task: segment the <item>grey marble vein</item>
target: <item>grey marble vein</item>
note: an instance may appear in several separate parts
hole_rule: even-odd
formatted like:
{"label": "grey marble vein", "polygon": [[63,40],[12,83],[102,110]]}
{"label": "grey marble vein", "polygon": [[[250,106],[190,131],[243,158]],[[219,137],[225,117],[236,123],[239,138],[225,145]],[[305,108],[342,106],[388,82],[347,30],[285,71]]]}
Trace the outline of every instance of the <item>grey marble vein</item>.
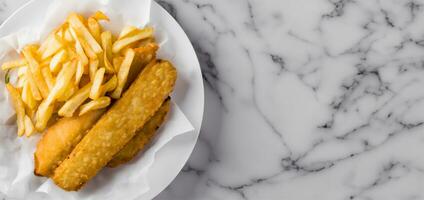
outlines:
{"label": "grey marble vein", "polygon": [[[157,0],[181,24],[195,48],[201,64],[205,87],[206,102],[204,122],[199,140],[187,164],[168,188],[154,199],[161,200],[205,200],[222,199],[265,200],[284,199],[307,200],[323,199],[328,200],[403,200],[424,199],[424,113],[424,0],[272,0],[268,1],[250,0],[185,0],[179,1]],[[27,0],[0,0],[0,21],[4,19]]]}

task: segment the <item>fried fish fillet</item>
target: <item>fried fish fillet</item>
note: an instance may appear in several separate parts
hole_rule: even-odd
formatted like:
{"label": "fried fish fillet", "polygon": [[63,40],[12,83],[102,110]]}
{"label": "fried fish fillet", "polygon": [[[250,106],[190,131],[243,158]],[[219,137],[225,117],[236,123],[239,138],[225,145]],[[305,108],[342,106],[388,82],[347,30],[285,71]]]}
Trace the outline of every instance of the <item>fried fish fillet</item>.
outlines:
{"label": "fried fish fillet", "polygon": [[101,116],[105,112],[105,108],[89,112],[81,116],[66,118],[62,118],[49,128],[39,141],[34,155],[35,168],[34,173],[40,176],[50,176],[59,164],[70,154],[72,150],[80,141],[87,132]]}
{"label": "fried fish fillet", "polygon": [[124,147],[124,148],[119,151],[107,165],[109,167],[115,167],[119,165],[127,162],[134,158],[137,154],[139,152],[144,149],[145,146],[152,140],[155,135],[156,131],[164,121],[168,112],[170,108],[170,98],[168,98],[162,105],[152,118],[139,130],[138,130],[136,134]]}
{"label": "fried fish fillet", "polygon": [[117,153],[135,136],[137,130],[142,127],[154,114],[159,109],[163,102],[169,95],[173,89],[177,75],[176,69],[168,61],[159,61],[155,64],[150,64],[142,71],[134,82],[118,101],[105,113],[81,141],[74,149],[67,159],[63,161],[55,171],[52,179],[58,186],[68,191],[74,191],[80,189],[84,184],[98,173],[113,157]]}

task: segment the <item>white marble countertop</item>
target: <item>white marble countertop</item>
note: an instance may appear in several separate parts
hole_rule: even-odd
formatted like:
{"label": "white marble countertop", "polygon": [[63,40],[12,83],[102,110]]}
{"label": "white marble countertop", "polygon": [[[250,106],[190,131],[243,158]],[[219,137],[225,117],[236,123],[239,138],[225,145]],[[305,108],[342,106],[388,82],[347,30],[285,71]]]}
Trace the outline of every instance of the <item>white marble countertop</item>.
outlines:
{"label": "white marble countertop", "polygon": [[[162,200],[278,200],[409,200],[424,199],[424,1],[414,0],[257,0],[186,0],[182,1],[158,0],[161,4],[178,20],[189,36],[197,51],[202,67],[205,85],[206,104],[204,122],[199,141],[187,165],[170,186],[155,199]],[[0,20],[4,20],[10,13],[27,0],[0,0]]]}

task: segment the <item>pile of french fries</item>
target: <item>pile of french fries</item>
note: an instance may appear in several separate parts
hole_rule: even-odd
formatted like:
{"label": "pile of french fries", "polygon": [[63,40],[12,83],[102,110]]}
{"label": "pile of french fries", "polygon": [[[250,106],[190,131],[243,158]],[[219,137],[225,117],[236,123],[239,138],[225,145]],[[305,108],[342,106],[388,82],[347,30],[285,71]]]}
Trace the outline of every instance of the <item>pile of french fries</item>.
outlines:
{"label": "pile of french fries", "polygon": [[8,83],[8,77],[6,87],[10,94],[17,115],[18,137],[23,135],[30,136],[36,132],[42,132],[54,117],[70,117],[76,115],[82,115],[90,111],[104,108],[110,105],[113,99],[119,99],[127,86],[129,79],[135,78],[131,71],[137,71],[137,67],[151,58],[158,48],[153,36],[153,29],[149,27],[141,29],[131,26],[125,26],[117,37],[107,30],[103,30],[102,24],[110,20],[103,12],[97,11],[91,16],[87,18],[75,13],[71,13],[63,24],[51,32],[41,44],[32,44],[25,46],[22,50],[20,59],[3,63],[1,67],[9,74],[9,70],[16,70],[18,79],[15,84]]}

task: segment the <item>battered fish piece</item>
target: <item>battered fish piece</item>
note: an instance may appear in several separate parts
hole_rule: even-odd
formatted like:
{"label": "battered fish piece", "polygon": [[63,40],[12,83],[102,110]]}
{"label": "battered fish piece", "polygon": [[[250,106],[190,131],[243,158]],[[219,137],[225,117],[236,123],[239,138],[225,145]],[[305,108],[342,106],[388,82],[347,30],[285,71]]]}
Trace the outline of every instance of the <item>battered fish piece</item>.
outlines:
{"label": "battered fish piece", "polygon": [[161,107],[162,103],[169,95],[173,89],[177,76],[176,69],[168,61],[159,61],[155,64],[150,64],[142,71],[134,82],[124,94],[100,119],[74,149],[67,159],[63,161],[55,171],[52,179],[58,186],[68,191],[75,191],[81,188],[84,184],[98,173],[113,157],[117,153],[135,136],[137,130],[141,128],[156,112]]}
{"label": "battered fish piece", "polygon": [[107,109],[99,109],[87,113],[81,116],[77,116],[68,118],[62,118],[49,128],[39,141],[34,155],[35,167],[34,173],[39,176],[50,176],[57,167],[71,152],[73,148],[77,145],[87,132],[95,123]]}
{"label": "battered fish piece", "polygon": [[168,112],[170,108],[170,98],[168,98],[162,105],[158,111],[155,114],[141,129],[137,131],[136,135],[124,146],[124,148],[119,151],[107,165],[109,167],[116,167],[133,159],[140,151],[144,149],[147,144],[154,138],[156,131],[164,121]]}

